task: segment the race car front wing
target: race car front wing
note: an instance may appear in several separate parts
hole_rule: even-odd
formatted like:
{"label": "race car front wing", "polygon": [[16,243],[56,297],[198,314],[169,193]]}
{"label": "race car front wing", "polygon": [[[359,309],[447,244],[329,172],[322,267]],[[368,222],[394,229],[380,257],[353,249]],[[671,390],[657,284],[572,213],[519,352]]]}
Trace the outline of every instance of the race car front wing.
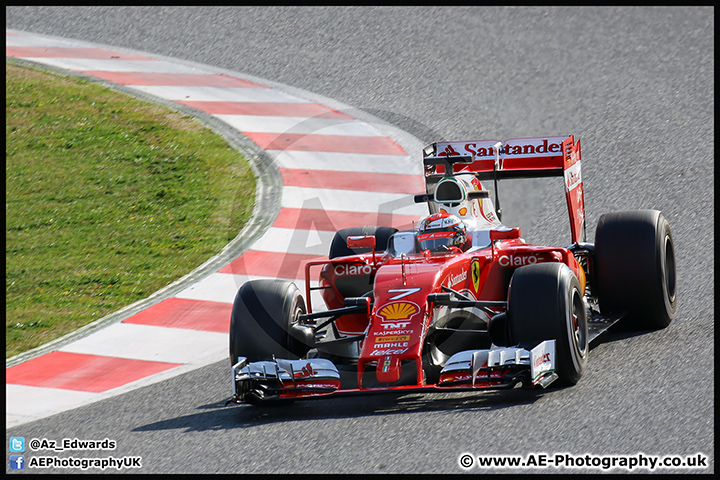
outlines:
{"label": "race car front wing", "polygon": [[292,398],[321,395],[332,393],[340,388],[340,376],[338,370],[330,360],[320,359],[287,360],[277,359],[270,361],[248,362],[246,357],[239,357],[238,362],[232,367],[234,390],[233,401],[238,403],[244,401],[255,403],[283,398]]}
{"label": "race car front wing", "polygon": [[438,383],[433,385],[411,385],[365,388],[342,389],[339,370],[330,360],[319,358],[293,360],[275,359],[271,361],[250,362],[244,357],[239,357],[237,363],[232,366],[234,393],[230,403],[262,403],[285,399],[307,398],[337,394],[353,394],[417,390],[426,391],[470,390],[513,387],[519,383],[529,387],[537,386],[546,387],[558,377],[555,371],[555,340],[546,340],[531,349],[512,347],[462,351],[451,356],[441,371]]}
{"label": "race car front wing", "polygon": [[496,348],[485,350],[463,351],[451,356],[441,371],[438,386],[448,388],[468,387],[473,388],[511,387],[520,382],[546,387],[558,377],[555,371],[555,340],[548,340],[542,342],[530,350],[518,347]]}

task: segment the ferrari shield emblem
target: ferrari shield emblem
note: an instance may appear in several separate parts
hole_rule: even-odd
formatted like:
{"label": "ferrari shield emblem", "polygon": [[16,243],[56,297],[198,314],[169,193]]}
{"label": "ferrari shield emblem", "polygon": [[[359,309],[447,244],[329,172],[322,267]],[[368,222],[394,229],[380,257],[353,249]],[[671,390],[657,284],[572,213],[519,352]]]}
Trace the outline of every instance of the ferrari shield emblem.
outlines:
{"label": "ferrari shield emblem", "polygon": [[479,261],[476,259],[471,262],[471,275],[473,287],[475,292],[478,293],[479,288],[480,284],[480,266]]}

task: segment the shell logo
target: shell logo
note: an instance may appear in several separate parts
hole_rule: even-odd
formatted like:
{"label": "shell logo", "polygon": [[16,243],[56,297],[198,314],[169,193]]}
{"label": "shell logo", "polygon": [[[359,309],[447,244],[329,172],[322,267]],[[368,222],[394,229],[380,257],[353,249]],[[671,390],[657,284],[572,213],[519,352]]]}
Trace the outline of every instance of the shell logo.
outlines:
{"label": "shell logo", "polygon": [[387,321],[392,321],[409,319],[420,311],[419,307],[416,304],[407,302],[394,302],[386,305],[379,310],[378,315],[382,317]]}

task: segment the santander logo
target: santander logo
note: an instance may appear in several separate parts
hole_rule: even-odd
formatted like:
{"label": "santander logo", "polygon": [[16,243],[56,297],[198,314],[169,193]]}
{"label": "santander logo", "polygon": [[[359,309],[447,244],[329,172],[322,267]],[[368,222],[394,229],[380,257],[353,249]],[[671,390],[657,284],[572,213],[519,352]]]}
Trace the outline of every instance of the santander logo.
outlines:
{"label": "santander logo", "polygon": [[[515,139],[507,140],[504,144],[502,158],[518,157],[522,158],[547,157],[563,156],[562,143],[568,137],[560,136],[553,136],[551,137],[544,137]],[[452,142],[438,142],[436,145],[440,156],[453,155],[466,155],[470,154],[475,156],[479,159],[487,159],[494,158],[496,154],[494,146],[499,142],[496,140],[482,140],[478,141]]]}
{"label": "santander logo", "polygon": [[451,274],[448,278],[448,288],[452,288],[459,283],[465,281],[467,278],[467,271],[464,271],[457,275],[453,275]]}

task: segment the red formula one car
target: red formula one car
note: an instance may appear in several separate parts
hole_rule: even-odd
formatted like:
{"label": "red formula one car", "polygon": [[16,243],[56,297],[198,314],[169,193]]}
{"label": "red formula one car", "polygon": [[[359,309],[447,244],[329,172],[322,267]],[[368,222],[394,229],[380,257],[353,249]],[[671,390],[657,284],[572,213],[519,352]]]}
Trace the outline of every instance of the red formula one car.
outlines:
{"label": "red formula one car", "polygon": [[[415,195],[414,201],[428,203],[430,215],[419,221],[415,229],[400,231],[387,227],[362,227],[343,229],[335,234],[327,261],[307,263],[305,298],[293,282],[278,280],[256,280],[245,283],[237,293],[231,317],[230,354],[234,392],[232,402],[259,404],[278,400],[377,392],[445,392],[517,387],[546,387],[553,382],[571,386],[580,380],[587,362],[590,341],[622,318],[636,329],[662,329],[670,323],[676,308],[676,272],[673,240],[667,220],[655,209],[604,214],[598,221],[594,243],[586,242],[580,143],[571,136],[519,139],[505,141],[437,142],[424,148],[426,193]],[[563,177],[573,242],[565,248],[529,244],[521,237],[520,229],[502,225],[496,183],[504,179],[554,176]],[[328,310],[312,310],[310,290],[319,290]],[[494,200],[482,182],[494,183]],[[310,279],[319,279],[315,288]]]}

